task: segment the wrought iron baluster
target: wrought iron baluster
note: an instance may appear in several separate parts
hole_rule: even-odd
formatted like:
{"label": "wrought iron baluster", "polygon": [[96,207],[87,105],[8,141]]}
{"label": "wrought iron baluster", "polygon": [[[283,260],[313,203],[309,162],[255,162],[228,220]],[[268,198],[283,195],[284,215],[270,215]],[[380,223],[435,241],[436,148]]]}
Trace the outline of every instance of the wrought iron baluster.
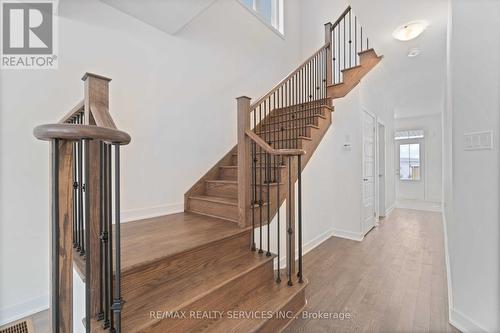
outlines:
{"label": "wrought iron baluster", "polygon": [[301,155],[298,155],[298,165],[297,169],[298,185],[298,198],[297,202],[298,208],[298,261],[298,273],[299,283],[303,283],[302,250],[302,194],[302,190],[301,167]]}
{"label": "wrought iron baluster", "polygon": [[115,269],[115,286],[113,304],[111,308],[114,312],[115,328],[116,333],[121,333],[121,311],[122,307],[121,290],[121,243],[120,228],[121,230],[120,221],[120,144],[114,144],[115,160],[115,188],[114,192],[115,202]]}
{"label": "wrought iron baluster", "polygon": [[89,142],[88,138],[82,140],[83,147],[84,181],[85,186],[84,191],[84,209],[85,251],[86,260],[85,261],[85,275],[86,279],[85,286],[85,329],[87,333],[91,333],[91,283],[90,279],[91,275],[91,261],[90,232],[90,192],[88,187],[90,174]]}

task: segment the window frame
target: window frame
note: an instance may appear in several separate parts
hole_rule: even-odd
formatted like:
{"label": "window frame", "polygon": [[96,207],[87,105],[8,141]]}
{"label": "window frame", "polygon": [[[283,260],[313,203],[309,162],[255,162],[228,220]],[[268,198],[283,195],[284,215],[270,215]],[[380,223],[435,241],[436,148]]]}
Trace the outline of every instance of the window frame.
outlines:
{"label": "window frame", "polygon": [[[258,3],[263,0],[252,0],[253,6],[251,8],[244,3],[243,0],[236,0],[240,5],[248,11],[254,16],[258,19],[267,27],[281,38],[285,39],[284,14],[284,0],[272,0],[273,2],[272,7],[278,7],[274,11],[274,15],[271,15],[271,22],[268,22],[266,18],[258,11]],[[273,24],[274,21],[277,26],[276,28]]]}
{"label": "window frame", "polygon": [[[424,177],[423,172],[423,161],[422,157],[423,143],[423,138],[415,138],[413,139],[404,139],[396,140],[398,149],[398,171],[399,169],[398,177],[399,181],[406,182],[418,182],[422,181]],[[417,179],[405,178],[401,178],[401,146],[407,145],[410,153],[410,145],[418,145],[419,149],[419,178]],[[410,160],[410,156],[408,156],[408,161]]]}

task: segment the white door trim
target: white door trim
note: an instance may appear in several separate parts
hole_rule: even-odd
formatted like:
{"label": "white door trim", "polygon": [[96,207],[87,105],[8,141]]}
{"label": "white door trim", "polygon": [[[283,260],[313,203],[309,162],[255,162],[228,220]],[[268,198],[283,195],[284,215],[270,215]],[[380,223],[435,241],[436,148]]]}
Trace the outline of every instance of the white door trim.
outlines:
{"label": "white door trim", "polygon": [[378,222],[382,216],[386,216],[385,204],[385,197],[384,198],[384,208],[381,212],[380,206],[382,198],[380,198],[380,188],[381,178],[379,175],[381,174],[380,165],[382,161],[381,160],[380,143],[381,145],[380,138],[379,125],[383,126],[384,130],[384,155],[383,153],[384,159],[383,181],[384,183],[384,197],[385,195],[386,187],[386,172],[387,168],[386,161],[386,157],[387,133],[387,128],[385,124],[381,119],[377,117],[376,120],[376,163],[376,175],[377,179],[376,186],[376,212],[377,216],[376,225],[378,225]]}
{"label": "white door trim", "polygon": [[[364,113],[361,122],[362,120],[362,127],[361,136],[362,147],[361,151],[362,157],[362,164],[360,179],[362,199],[361,202],[361,212],[364,212],[365,209],[364,204],[364,165],[364,150],[365,146],[364,137]],[[377,166],[376,165],[378,161],[377,150],[376,146],[378,145],[377,133],[378,133],[377,126],[378,128],[377,121],[378,117],[372,112],[363,107],[363,112],[372,117],[374,122],[374,143],[374,173],[373,177],[375,178],[377,170]],[[378,223],[377,215],[378,189],[377,181],[374,180],[374,209],[375,213],[374,220],[374,226],[372,227],[377,227]],[[360,221],[362,233],[363,235],[367,233],[372,228],[367,229],[365,222],[365,218],[364,213],[361,214],[361,221]]]}

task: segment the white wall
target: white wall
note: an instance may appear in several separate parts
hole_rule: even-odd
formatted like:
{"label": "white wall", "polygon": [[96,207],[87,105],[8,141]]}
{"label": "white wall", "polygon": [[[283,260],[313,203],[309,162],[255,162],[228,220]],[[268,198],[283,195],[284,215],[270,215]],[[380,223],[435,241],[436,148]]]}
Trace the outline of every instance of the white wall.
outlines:
{"label": "white wall", "polygon": [[[403,118],[396,119],[395,124],[396,130],[415,129],[423,129],[425,134],[423,152],[423,178],[421,183],[423,190],[416,199],[436,203],[441,203],[442,199],[442,135],[441,112],[433,115],[419,117]],[[401,186],[396,186],[397,193],[396,193],[398,200],[410,197],[409,189],[406,189]],[[396,164],[398,163],[397,158],[398,156],[397,147],[395,147]],[[405,185],[421,185],[410,182]]]}
{"label": "white wall", "polygon": [[[451,322],[464,332],[500,332],[500,296],[499,201],[499,158],[500,62],[500,31],[497,26],[500,15],[500,2],[492,0],[469,1],[465,0],[452,0],[451,5],[452,23],[449,35],[448,96],[444,121],[445,178],[444,182],[446,227],[447,235],[451,293],[450,316]],[[494,149],[479,151],[464,151],[463,133],[484,130],[494,130]]]}
{"label": "white wall", "polygon": [[[392,137],[394,129],[393,113],[394,109],[391,97],[384,88],[387,77],[387,73],[383,61],[362,80],[360,84],[343,99],[334,100],[335,111],[333,115],[333,123],[321,144],[319,149],[307,167],[306,172],[317,175],[321,175],[321,181],[327,186],[332,186],[321,191],[315,191],[310,194],[310,207],[304,211],[304,220],[319,223],[326,218],[330,224],[334,235],[360,240],[363,236],[361,224],[362,176],[362,120],[363,110],[367,110],[383,121],[386,126],[386,161],[391,161],[386,164],[386,205],[389,210],[395,202],[394,181],[394,166],[392,162],[394,157],[394,149]],[[335,20],[347,6],[346,1],[316,0],[302,2],[301,12],[302,24],[302,51],[303,57],[309,55],[324,44],[324,23]],[[351,142],[351,150],[345,150],[343,146],[347,139]]]}
{"label": "white wall", "polygon": [[129,132],[133,139],[130,145],[123,149],[122,202],[124,218],[182,210],[183,195],[187,189],[236,143],[236,119],[235,98],[243,94],[256,98],[300,63],[299,5],[297,0],[287,1],[285,20],[286,37],[282,39],[234,0],[219,0],[174,38],[96,0],[88,1],[61,1],[59,12],[59,69],[51,71],[2,71],[0,94],[1,123],[0,136],[1,149],[0,256],[0,324],[20,316],[46,307],[48,303],[49,269],[48,144],[33,139],[32,130],[36,125],[56,121],[83,97],[82,74],[87,71],[111,77],[111,112],[119,127]]}
{"label": "white wall", "polygon": [[[122,203],[124,219],[182,210],[183,193],[236,142],[236,126],[235,97],[244,94],[255,98],[267,90],[324,43],[324,23],[335,19],[347,5],[344,1],[315,0],[306,2],[295,0],[286,0],[285,39],[279,37],[234,0],[219,0],[174,38],[95,0],[83,2],[74,0],[60,3],[59,46],[59,69],[54,71],[2,71],[0,94],[1,121],[0,146],[2,156],[13,157],[1,159],[0,256],[0,323],[45,307],[48,302],[48,190],[48,145],[32,138],[31,130],[38,124],[56,121],[84,96],[80,78],[84,72],[90,71],[111,77],[111,112],[119,127],[129,132],[134,141],[123,150]],[[386,161],[392,161],[394,149],[391,138],[394,129],[392,100],[384,88],[387,75],[382,61],[347,98],[335,101],[334,123],[304,171],[304,244],[310,249],[334,231],[341,236],[359,239],[361,235],[361,116],[364,109],[376,114],[386,125],[387,140]],[[386,208],[391,207],[395,199],[393,177],[386,177]],[[350,136],[352,151],[343,150],[346,135]],[[394,175],[393,164],[388,162],[386,175]]]}

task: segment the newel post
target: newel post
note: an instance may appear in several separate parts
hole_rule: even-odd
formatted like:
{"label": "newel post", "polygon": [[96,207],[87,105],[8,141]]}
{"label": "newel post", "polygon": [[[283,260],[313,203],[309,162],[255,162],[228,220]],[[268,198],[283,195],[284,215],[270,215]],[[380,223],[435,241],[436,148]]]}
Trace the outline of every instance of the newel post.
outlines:
{"label": "newel post", "polygon": [[[87,285],[90,289],[90,312],[93,319],[101,318],[104,314],[101,305],[100,293],[101,285],[100,277],[101,257],[100,253],[101,249],[101,210],[100,171],[101,160],[100,143],[98,140],[92,140],[88,142],[89,151],[88,154],[90,167],[89,168],[89,178],[87,187],[89,191],[90,204],[90,277],[86,277]],[[110,122],[111,117],[103,117],[103,113],[109,113],[109,83],[111,79],[91,73],[87,73],[83,76],[84,88],[85,123],[91,125],[98,125],[106,127],[117,128],[114,124]]]}
{"label": "newel post", "polygon": [[52,209],[51,214],[51,295],[50,299],[51,317],[51,328],[53,333],[72,332],[73,328],[73,244],[72,236],[73,232],[72,226],[73,206],[72,208],[73,197],[72,170],[73,157],[72,150],[72,144],[67,141],[60,142],[56,139],[52,141],[51,150],[51,205]]}
{"label": "newel post", "polygon": [[239,223],[240,227],[246,227],[249,223],[248,219],[250,206],[250,168],[251,166],[250,141],[245,132],[250,129],[250,98],[245,96],[237,97],[237,147],[238,151],[237,155],[238,159],[238,171],[237,175],[238,183],[238,203]]}
{"label": "newel post", "polygon": [[333,53],[332,55],[334,45],[332,43],[332,24],[333,23],[329,22],[325,24],[325,44],[330,43],[329,46],[326,51],[326,79],[326,83],[327,87],[333,84],[332,76],[333,72],[332,69]]}

